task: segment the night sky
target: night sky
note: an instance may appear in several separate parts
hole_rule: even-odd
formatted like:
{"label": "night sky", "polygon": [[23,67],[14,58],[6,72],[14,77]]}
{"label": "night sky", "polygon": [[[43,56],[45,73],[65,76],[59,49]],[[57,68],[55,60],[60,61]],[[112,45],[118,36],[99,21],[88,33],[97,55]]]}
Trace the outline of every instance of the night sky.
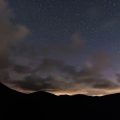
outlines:
{"label": "night sky", "polygon": [[119,91],[120,83],[120,16],[120,0],[28,0],[0,0],[0,45],[0,59],[2,78],[6,77],[2,74],[4,73],[10,76],[4,80],[1,80],[3,83],[20,91],[33,91],[44,90],[57,93],[58,94],[67,93],[71,94],[75,90],[81,93],[91,95],[100,95],[112,93]]}

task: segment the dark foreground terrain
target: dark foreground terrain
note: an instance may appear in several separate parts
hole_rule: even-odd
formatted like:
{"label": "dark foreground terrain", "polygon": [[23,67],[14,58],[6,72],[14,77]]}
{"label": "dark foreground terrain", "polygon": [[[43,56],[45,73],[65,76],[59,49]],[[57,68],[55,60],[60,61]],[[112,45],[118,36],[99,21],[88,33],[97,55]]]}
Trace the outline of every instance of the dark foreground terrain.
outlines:
{"label": "dark foreground terrain", "polygon": [[[38,92],[30,94],[23,94],[16,91],[12,90],[1,84],[0,85],[0,110],[1,114],[4,113],[6,113],[5,114],[10,112],[14,113],[12,109],[14,109],[14,111],[18,111],[18,110],[22,112],[24,109],[25,113],[29,110],[30,111],[36,111],[42,114],[44,111],[44,113],[48,112],[52,112],[53,109],[60,114],[62,114],[58,112],[61,111],[62,113],[63,109],[66,113],[68,108],[71,113],[75,111],[79,112],[75,114],[79,114],[84,111],[86,114],[86,111],[89,111],[95,113],[92,111],[96,111],[99,113],[104,111],[109,113],[113,112],[118,109],[119,111],[120,107],[120,94],[109,95],[102,97],[91,97],[83,95],[78,95],[70,96],[64,95],[66,96],[55,96],[55,95],[44,92]],[[19,114],[21,113],[19,112],[18,112]],[[57,111],[58,110],[60,111]],[[54,112],[53,113],[54,115]]]}

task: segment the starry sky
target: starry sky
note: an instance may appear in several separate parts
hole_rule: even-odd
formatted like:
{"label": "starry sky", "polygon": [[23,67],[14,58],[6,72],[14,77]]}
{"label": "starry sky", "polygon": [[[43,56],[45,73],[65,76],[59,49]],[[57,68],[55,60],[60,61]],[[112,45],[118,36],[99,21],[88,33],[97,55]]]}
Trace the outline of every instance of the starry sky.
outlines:
{"label": "starry sky", "polygon": [[[26,0],[12,0],[8,1],[15,14],[15,20],[17,23],[24,24],[31,30],[31,34],[24,43],[20,43],[22,44],[20,48],[23,47],[27,49],[26,52],[37,54],[38,56],[53,57],[63,59],[67,62],[74,65],[78,65],[86,59],[93,54],[96,54],[100,52],[105,52],[110,54],[110,58],[113,62],[116,67],[120,67],[119,65],[120,55],[120,39],[119,41],[120,36],[119,32],[120,28],[119,24],[120,18],[120,2],[117,0],[100,0],[102,1],[94,0],[91,1],[87,0],[50,0],[30,0],[29,2]],[[68,48],[73,45],[73,50]],[[23,52],[24,54],[24,48]],[[115,68],[118,69],[120,68]]]}
{"label": "starry sky", "polygon": [[[4,9],[0,9],[0,14],[1,19],[6,20],[5,26],[2,27],[5,28],[9,31],[8,28],[13,30],[13,34],[11,38],[16,39],[16,35],[20,40],[16,42],[10,42],[10,46],[8,42],[5,43],[5,50],[3,47],[2,51],[8,51],[3,53],[8,55],[11,62],[17,64],[24,66],[31,67],[31,69],[39,69],[37,67],[40,63],[44,66],[43,69],[46,67],[47,69],[52,66],[59,66],[58,63],[65,68],[72,67],[78,72],[83,70],[84,71],[91,69],[95,72],[96,71],[104,77],[111,81],[116,83],[115,79],[119,76],[120,70],[120,37],[120,1],[118,0],[57,0],[0,0],[0,5]],[[19,29],[17,33],[13,29],[13,27],[7,27],[6,23],[11,25],[15,27],[14,29]],[[3,36],[1,38],[10,41],[12,41],[8,39]],[[60,73],[64,71],[63,69],[59,67],[61,71]],[[18,77],[13,77],[15,74],[11,78],[20,78]],[[57,74],[56,71],[52,73]],[[1,33],[3,30],[0,29]],[[47,70],[47,75],[49,74]],[[17,76],[22,76],[21,74]],[[3,13],[4,10],[5,16]]]}

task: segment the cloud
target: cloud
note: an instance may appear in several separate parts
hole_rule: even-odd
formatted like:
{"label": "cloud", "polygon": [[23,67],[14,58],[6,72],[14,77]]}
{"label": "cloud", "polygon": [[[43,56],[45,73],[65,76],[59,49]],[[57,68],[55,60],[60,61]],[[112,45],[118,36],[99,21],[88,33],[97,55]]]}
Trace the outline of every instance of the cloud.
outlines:
{"label": "cloud", "polygon": [[83,50],[85,46],[85,41],[82,37],[82,36],[79,32],[75,32],[71,34],[67,41],[67,42],[60,41],[60,44],[57,40],[57,44],[56,42],[51,44],[52,43],[46,44],[48,45],[43,45],[43,47],[40,47],[40,52],[42,53],[39,53],[43,55],[41,56],[47,56],[47,55],[49,56],[51,54],[56,54],[65,55],[69,55],[73,54],[77,52],[81,52],[81,50]]}
{"label": "cloud", "polygon": [[75,77],[76,81],[76,82],[80,84],[84,84],[85,86],[89,86],[89,87],[101,89],[102,88],[106,89],[109,88],[117,87],[117,85],[113,83],[113,82],[108,79],[104,78],[104,77],[100,72],[93,70],[95,69],[89,68],[83,68],[80,72],[79,71]]}
{"label": "cloud", "polygon": [[[99,94],[99,95],[103,93],[107,94],[111,91],[109,90],[115,90],[119,88],[119,86],[120,85],[116,84],[110,80],[105,78],[104,77],[98,70],[96,73],[96,70],[92,68],[85,67],[78,71],[77,72],[73,66],[71,66],[67,65],[61,61],[59,61],[52,59],[43,59],[43,62],[35,69],[27,73],[30,73],[26,75],[23,79],[15,79],[14,77],[14,80],[9,78],[9,80],[4,80],[4,82],[17,89],[18,87],[20,90],[35,91],[46,91],[50,92],[59,93],[59,91],[62,91],[61,94],[63,93],[65,94],[70,91],[75,91],[89,95],[95,95],[92,93],[96,93],[97,90]],[[22,75],[23,73],[21,72],[17,72]]]}
{"label": "cloud", "polygon": [[0,82],[4,82],[2,83],[9,81],[10,77],[8,72],[3,70],[0,70]]}
{"label": "cloud", "polygon": [[111,60],[110,56],[107,52],[103,51],[97,51],[95,54],[91,55],[89,59],[87,64],[85,64],[89,66],[87,67],[92,67],[92,69],[94,69],[96,71],[102,71],[109,68],[111,65]]}
{"label": "cloud", "polygon": [[[25,77],[25,79],[20,81],[21,80],[17,81],[10,81],[10,85],[11,84],[15,85],[13,86],[24,90],[37,91],[42,90],[53,89],[57,89],[58,87],[59,86],[54,86],[53,83],[54,80],[52,78],[49,78],[51,77],[44,79],[46,78],[42,78],[38,77],[40,78],[33,76],[29,76]],[[50,80],[52,79],[52,81]],[[49,83],[50,82],[52,83]]]}
{"label": "cloud", "polygon": [[[100,82],[96,82],[93,86],[93,88],[105,89],[112,88],[114,89],[119,86],[110,81],[106,79],[102,79],[102,81],[100,78]],[[99,80],[98,78],[97,80]]]}
{"label": "cloud", "polygon": [[71,71],[75,72],[73,71],[75,71],[73,66],[67,65],[62,61],[53,59],[52,59],[47,58],[43,59],[42,64],[40,64],[40,69],[43,70],[47,70],[45,71],[50,70],[55,70],[53,69],[58,70],[62,72],[68,72],[69,73]]}
{"label": "cloud", "polygon": [[82,49],[83,49],[85,45],[85,41],[83,39],[81,34],[77,32],[76,32],[72,34],[71,39],[71,44],[72,48],[77,49],[75,48]]}
{"label": "cloud", "polygon": [[29,30],[26,26],[14,24],[12,22],[13,16],[14,16],[12,11],[9,7],[7,2],[4,0],[0,0],[0,69],[5,68],[7,67],[10,61],[8,59],[10,47],[15,44],[15,43],[19,41],[28,35],[29,31]]}
{"label": "cloud", "polygon": [[120,84],[120,73],[116,74],[117,78],[117,80]]}
{"label": "cloud", "polygon": [[[82,90],[84,94],[93,95],[96,91],[97,89],[97,93],[101,94],[101,89],[103,94],[104,92],[108,94],[113,92],[114,91],[110,92],[110,90],[115,90],[120,86],[117,84],[108,79],[105,79],[101,72],[108,68],[110,64],[110,59],[109,55],[104,52],[98,52],[90,58],[89,65],[87,65],[78,71],[72,66],[68,65],[64,62],[52,59],[43,59],[42,63],[39,65],[34,69],[32,69],[29,67],[24,66],[11,63],[9,59],[9,55],[10,47],[23,39],[29,34],[29,30],[26,26],[18,24],[14,24],[12,21],[13,17],[15,17],[13,12],[12,11],[9,7],[8,3],[4,0],[0,0],[0,81],[5,84],[5,83],[9,84],[12,89],[13,85],[16,89],[18,88],[22,90],[35,91],[39,91],[39,90],[51,92],[51,91],[58,92],[62,90],[62,93],[66,94],[66,91],[78,91],[82,94]],[[65,45],[64,46],[59,44],[58,46],[53,45],[53,47],[49,47],[43,48],[42,53],[44,50],[43,54],[53,52],[54,51],[58,53],[66,54],[74,52],[74,53],[79,50],[83,49],[85,47],[85,43],[80,33],[73,33],[70,38],[70,40],[69,44]],[[17,77],[11,78],[11,70],[16,76],[20,76],[25,75],[22,77]],[[7,70],[3,68],[8,68],[9,65],[9,70]],[[118,75],[118,82],[120,77]]]}
{"label": "cloud", "polygon": [[29,67],[21,65],[17,65],[17,64],[13,66],[13,71],[17,73],[22,74],[29,73],[31,70]]}
{"label": "cloud", "polygon": [[[0,0],[0,16],[2,16],[2,18],[8,18],[8,17],[11,18],[11,13],[13,16],[12,11],[13,10],[9,9],[8,4],[5,0]],[[6,19],[6,20],[7,20],[8,19]]]}

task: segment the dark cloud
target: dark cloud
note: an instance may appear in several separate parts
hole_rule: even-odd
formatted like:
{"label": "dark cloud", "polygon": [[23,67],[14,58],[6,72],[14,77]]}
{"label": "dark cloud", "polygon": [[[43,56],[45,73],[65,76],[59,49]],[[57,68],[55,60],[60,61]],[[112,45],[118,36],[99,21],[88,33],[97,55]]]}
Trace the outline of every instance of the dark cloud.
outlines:
{"label": "dark cloud", "polygon": [[71,39],[71,47],[74,49],[83,49],[85,46],[85,40],[83,40],[82,36],[79,32],[75,32],[77,33],[72,34]]}
{"label": "dark cloud", "polygon": [[99,88],[97,89],[101,88],[105,88],[104,89],[110,88],[117,87],[117,85],[111,81],[105,78],[104,77],[101,73],[97,72],[93,69],[93,70],[89,68],[85,68],[87,69],[84,69],[77,73],[77,75],[75,77],[77,81],[75,81],[81,84],[83,84],[87,86],[92,86],[94,88]]}
{"label": "dark cloud", "polygon": [[112,61],[111,63],[111,57],[110,56],[107,52],[103,51],[97,51],[95,54],[91,55],[86,65],[86,66],[91,68],[95,70],[97,72],[98,70],[98,72],[108,69],[111,65]]}
{"label": "dark cloud", "polygon": [[29,32],[28,28],[26,28],[26,27],[22,25],[17,25],[16,23],[16,25],[12,23],[13,13],[11,9],[9,7],[6,1],[4,0],[0,0],[0,69],[5,68],[8,66],[10,61],[8,59],[10,47],[17,42],[25,37]]}
{"label": "dark cloud", "polygon": [[117,81],[120,82],[120,73],[116,74],[117,77]]}
{"label": "dark cloud", "polygon": [[28,76],[23,79],[25,80],[14,81],[10,81],[9,84],[11,84],[15,87],[25,90],[35,91],[44,90],[42,91],[52,89],[57,89],[58,87],[59,86],[54,86],[52,83],[55,81],[50,77],[49,77],[45,79],[46,78],[40,78],[39,76],[39,78],[35,76]]}
{"label": "dark cloud", "polygon": [[[75,77],[76,81],[76,82],[88,85],[88,86],[92,86],[90,85],[96,83],[96,80],[101,77],[101,75],[95,71],[89,68],[84,68],[86,69],[82,69],[80,72],[79,71]],[[97,82],[99,82],[98,80]]]}
{"label": "dark cloud", "polygon": [[75,68],[73,66],[67,65],[62,61],[53,59],[52,59],[47,58],[43,59],[42,63],[33,70],[32,73],[35,72],[33,73],[37,72],[44,73],[44,72],[50,74],[48,73],[53,73],[53,74],[57,72],[71,75],[75,73]]}
{"label": "dark cloud", "polygon": [[[100,78],[100,82],[96,82],[93,86],[93,88],[104,89],[113,88],[114,89],[120,86],[115,84],[109,80],[105,79],[103,79],[101,80]],[[98,78],[97,80],[99,80]]]}
{"label": "dark cloud", "polygon": [[[92,89],[101,89],[107,92],[107,89],[114,89],[118,88],[118,85],[108,79],[105,79],[103,75],[97,71],[91,68],[88,68],[86,67],[79,71],[76,71],[74,67],[72,66],[67,65],[64,63],[60,61],[49,59],[44,59],[42,63],[35,69],[27,73],[31,73],[28,75],[28,74],[22,79],[16,80],[18,79],[12,80],[7,80],[6,83],[8,83],[15,87],[16,88],[18,88],[22,90],[33,91],[46,91],[50,92],[52,91],[56,92],[60,90],[64,91],[68,90],[72,91],[71,90],[77,89],[78,91],[82,89],[86,90],[86,88]],[[19,70],[15,70],[20,74],[22,75],[23,70],[24,72],[24,67],[21,68],[21,65],[20,68],[20,73]],[[89,93],[89,91],[88,90],[88,95]],[[90,94],[92,94],[91,91]],[[22,73],[21,71],[22,68]],[[84,85],[84,89],[83,87]],[[5,83],[5,80],[4,81]]]}
{"label": "dark cloud", "polygon": [[0,70],[0,80],[1,82],[8,81],[10,78],[9,73],[5,70]]}
{"label": "dark cloud", "polygon": [[29,73],[31,70],[29,67],[21,65],[17,65],[17,64],[13,66],[13,71],[18,72],[16,73],[22,74]]}
{"label": "dark cloud", "polygon": [[77,52],[80,52],[84,49],[85,45],[85,41],[82,37],[82,35],[78,32],[74,32],[76,33],[72,33],[68,39],[67,41],[66,39],[67,42],[63,44],[63,43],[62,39],[59,43],[58,41],[51,44],[51,43],[44,45],[39,48],[40,50],[39,55],[40,53],[43,57],[48,56],[51,54],[53,55],[53,54],[68,55],[66,56],[73,54]]}

